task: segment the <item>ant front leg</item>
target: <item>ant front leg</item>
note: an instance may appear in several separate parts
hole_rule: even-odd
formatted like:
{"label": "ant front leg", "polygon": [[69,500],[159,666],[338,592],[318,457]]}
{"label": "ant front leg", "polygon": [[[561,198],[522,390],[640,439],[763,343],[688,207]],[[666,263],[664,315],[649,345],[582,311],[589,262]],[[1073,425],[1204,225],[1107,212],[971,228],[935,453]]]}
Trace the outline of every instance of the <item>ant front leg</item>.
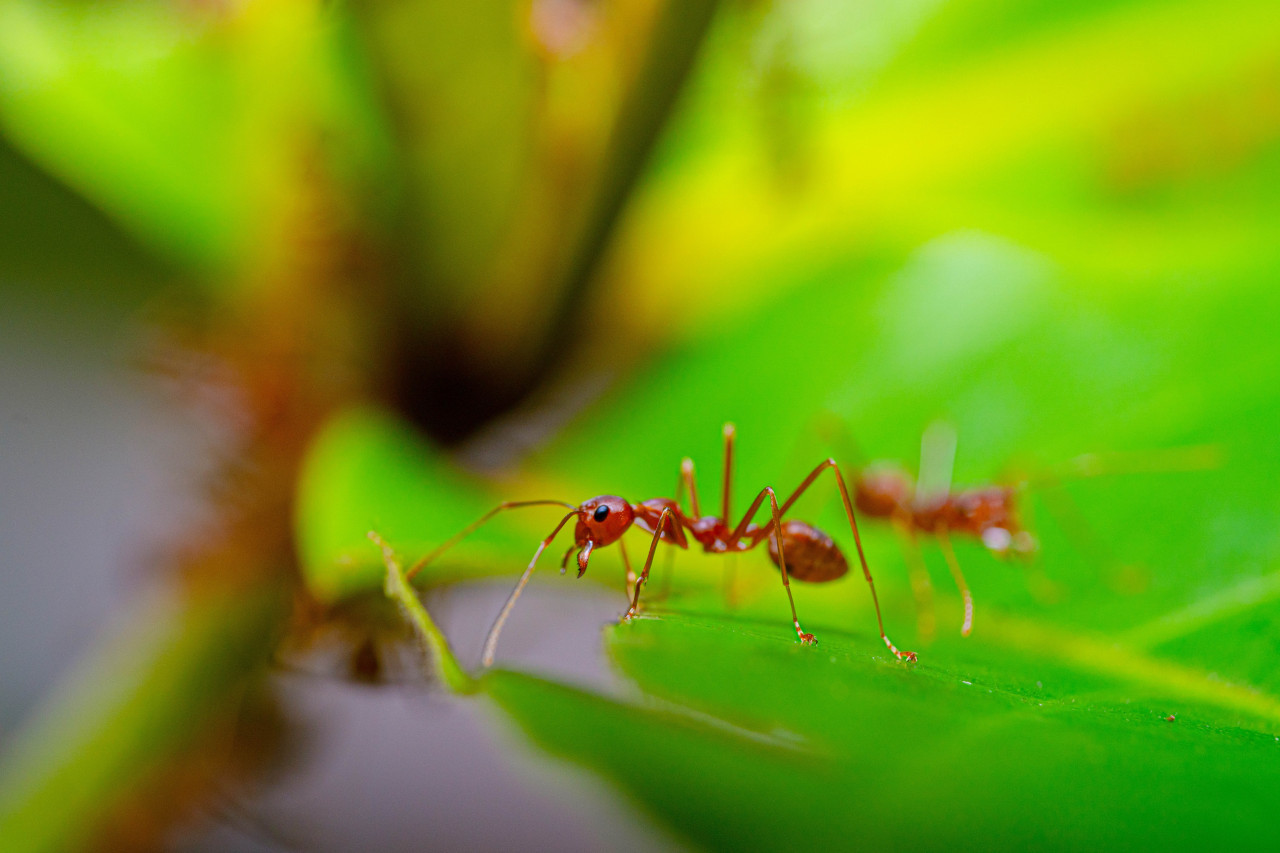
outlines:
{"label": "ant front leg", "polygon": [[894,519],[893,526],[900,540],[907,564],[910,581],[917,609],[917,621],[918,635],[921,641],[928,643],[934,638],[936,631],[936,619],[933,598],[932,583],[920,551],[919,544],[916,537],[907,524]]}
{"label": "ant front leg", "polygon": [[647,582],[651,567],[662,532],[668,521],[673,518],[670,508],[664,508],[659,516],[654,528],[653,536],[647,558],[642,571],[636,583],[632,600],[629,608],[620,621],[627,622],[638,612],[640,592],[643,585]]}

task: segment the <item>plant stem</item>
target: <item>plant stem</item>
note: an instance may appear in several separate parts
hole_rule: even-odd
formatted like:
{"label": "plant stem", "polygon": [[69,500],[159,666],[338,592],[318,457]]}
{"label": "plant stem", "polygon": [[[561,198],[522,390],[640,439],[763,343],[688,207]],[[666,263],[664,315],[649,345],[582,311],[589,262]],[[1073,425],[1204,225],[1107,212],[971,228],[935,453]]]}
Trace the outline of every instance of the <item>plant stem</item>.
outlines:
{"label": "plant stem", "polygon": [[399,604],[405,617],[414,628],[420,639],[428,649],[438,677],[453,692],[463,695],[475,693],[479,687],[479,681],[467,674],[458,661],[443,633],[432,619],[408,581],[392,547],[375,532],[371,530],[367,535],[370,540],[380,548],[387,571],[384,589],[386,595]]}

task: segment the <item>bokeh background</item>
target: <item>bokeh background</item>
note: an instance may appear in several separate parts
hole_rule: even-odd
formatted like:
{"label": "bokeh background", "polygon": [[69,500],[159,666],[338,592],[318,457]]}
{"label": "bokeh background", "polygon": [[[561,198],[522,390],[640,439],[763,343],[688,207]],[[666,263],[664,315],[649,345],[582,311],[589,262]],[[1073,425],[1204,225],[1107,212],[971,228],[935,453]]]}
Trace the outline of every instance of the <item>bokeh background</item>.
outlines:
{"label": "bokeh background", "polygon": [[[777,847],[864,839],[881,847],[1172,846],[1265,839],[1276,802],[1279,454],[1280,294],[1280,30],[1269,2],[928,0],[881,3],[816,0],[546,0],[473,4],[422,0],[146,0],[125,4],[0,0],[0,841],[5,849],[341,850],[345,849]],[[740,512],[764,484],[787,490],[830,453],[852,472],[878,458],[915,470],[925,429],[941,420],[957,434],[956,483],[1023,483],[1024,512],[1042,544],[1033,566],[1001,563],[972,541],[956,546],[978,601],[973,638],[957,637],[959,605],[937,547],[924,543],[937,606],[937,637],[922,628],[900,541],[869,521],[865,540],[892,636],[922,655],[914,669],[887,658],[860,577],[795,592],[818,653],[799,658],[773,568],[760,553],[738,560],[729,596],[721,563],[689,554],[656,568],[654,616],[620,628],[622,568],[610,550],[580,582],[547,568],[511,619],[497,673],[475,697],[450,693],[382,591],[383,566],[364,533],[375,528],[412,560],[503,499],[670,495],[684,455],[697,459],[704,506],[718,504],[722,423],[739,427],[734,502]],[[535,509],[501,518],[422,576],[426,604],[469,668],[511,582],[556,518]],[[797,507],[853,552],[829,482]]]}

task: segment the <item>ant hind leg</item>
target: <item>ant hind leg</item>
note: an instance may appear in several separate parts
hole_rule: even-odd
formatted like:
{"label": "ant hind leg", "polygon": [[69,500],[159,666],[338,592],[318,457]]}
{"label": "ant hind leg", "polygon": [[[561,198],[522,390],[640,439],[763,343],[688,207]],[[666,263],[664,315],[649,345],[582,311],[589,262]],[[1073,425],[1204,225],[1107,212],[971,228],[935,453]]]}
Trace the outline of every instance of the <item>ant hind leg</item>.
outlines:
{"label": "ant hind leg", "polygon": [[[850,527],[865,580],[868,586],[876,613],[878,628],[882,641],[894,656],[900,660],[914,662],[918,659],[915,652],[898,649],[886,635],[873,578],[864,553],[851,499],[845,479],[835,459],[830,458],[817,465],[788,498],[781,508],[784,514],[825,469],[831,469],[836,479],[840,495]],[[735,531],[735,537],[741,536],[741,529]],[[739,528],[745,528],[745,522]]]}
{"label": "ant hind leg", "polygon": [[967,636],[971,633],[973,621],[973,601],[972,596],[953,549],[947,529],[943,527],[937,531],[937,539],[946,559],[948,566],[961,593],[964,609],[964,613],[961,631],[962,636]]}
{"label": "ant hind leg", "polygon": [[775,492],[771,487],[766,487],[761,494],[767,494],[770,502],[772,514],[772,533],[777,544],[778,560],[783,584],[787,594],[793,618],[794,628],[801,643],[805,645],[817,644],[815,636],[811,633],[804,632],[799,622],[791,589],[788,571],[786,566],[785,551],[781,535],[781,513]]}
{"label": "ant hind leg", "polygon": [[899,536],[908,569],[909,578],[916,606],[918,635],[921,641],[927,643],[932,641],[936,634],[936,616],[934,604],[932,582],[924,562],[917,539],[910,532],[899,525],[895,524],[895,529]]}

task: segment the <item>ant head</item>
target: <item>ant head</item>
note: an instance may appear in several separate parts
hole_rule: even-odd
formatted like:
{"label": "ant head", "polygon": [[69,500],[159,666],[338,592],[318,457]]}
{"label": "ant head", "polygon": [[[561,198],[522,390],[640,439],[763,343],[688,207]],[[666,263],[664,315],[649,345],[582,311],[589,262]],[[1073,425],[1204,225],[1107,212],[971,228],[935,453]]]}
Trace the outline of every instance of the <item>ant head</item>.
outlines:
{"label": "ant head", "polygon": [[903,508],[912,500],[913,484],[908,474],[898,468],[885,466],[877,466],[860,472],[854,484],[854,492],[855,504],[860,511],[870,516],[883,518],[890,517]]}
{"label": "ant head", "polygon": [[634,522],[634,511],[625,499],[615,495],[606,495],[590,499],[578,506],[578,520],[575,530],[575,541],[580,550],[578,555],[579,577],[586,571],[588,560],[593,549],[611,544],[619,539]]}

